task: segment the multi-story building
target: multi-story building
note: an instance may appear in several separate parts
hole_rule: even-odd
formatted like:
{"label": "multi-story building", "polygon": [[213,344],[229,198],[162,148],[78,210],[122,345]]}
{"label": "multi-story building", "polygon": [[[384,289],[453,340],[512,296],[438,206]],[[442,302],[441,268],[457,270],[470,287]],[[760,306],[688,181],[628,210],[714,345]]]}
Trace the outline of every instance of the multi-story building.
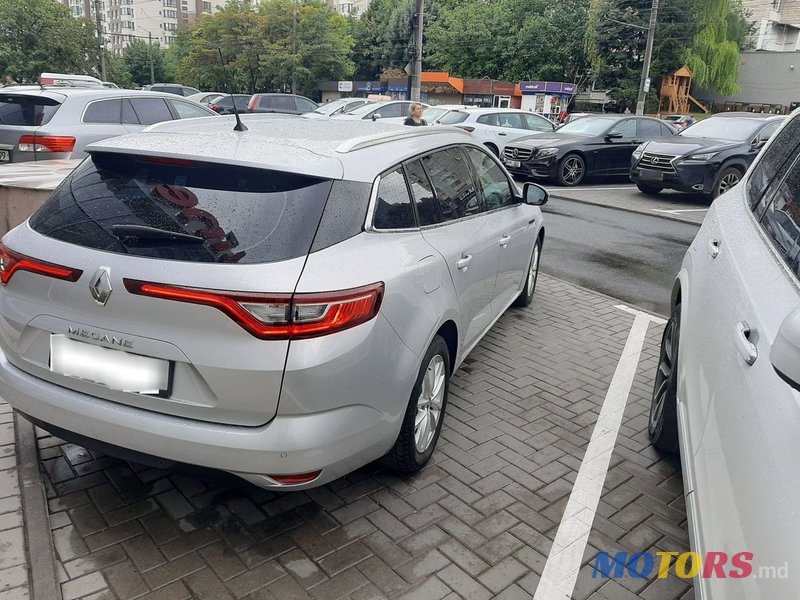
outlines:
{"label": "multi-story building", "polygon": [[756,29],[751,41],[755,50],[774,51],[783,52],[800,50],[800,0],[742,0],[743,7],[750,15],[750,19],[754,22]]}
{"label": "multi-story building", "polygon": [[359,17],[363,14],[369,5],[370,0],[328,0],[328,5],[329,7],[346,16]]}
{"label": "multi-story building", "polygon": [[151,42],[167,48],[174,40],[175,32],[179,25],[192,22],[197,19],[204,13],[210,13],[216,8],[224,5],[225,0],[59,0],[69,8],[74,17],[79,18],[84,17],[95,20],[95,15],[99,13],[107,49],[119,55],[135,38]]}

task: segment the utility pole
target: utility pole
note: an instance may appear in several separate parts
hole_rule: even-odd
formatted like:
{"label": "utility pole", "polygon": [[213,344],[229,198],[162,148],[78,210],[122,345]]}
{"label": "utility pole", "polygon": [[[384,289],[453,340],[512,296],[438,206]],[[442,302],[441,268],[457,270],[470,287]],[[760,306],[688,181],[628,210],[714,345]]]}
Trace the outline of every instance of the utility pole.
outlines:
{"label": "utility pole", "polygon": [[296,4],[293,0],[292,5],[292,69],[291,90],[293,94],[297,94],[296,69],[296,43],[297,25]]}
{"label": "utility pole", "polygon": [[101,79],[106,82],[107,76],[105,56],[105,40],[102,29],[102,25],[100,9],[100,0],[94,0],[95,18],[100,53],[100,57]]}
{"label": "utility pole", "polygon": [[421,98],[421,83],[422,61],[424,0],[416,0],[415,9],[415,21],[414,40],[415,54],[412,71],[412,79],[410,95],[410,101],[419,102]]}
{"label": "utility pole", "polygon": [[639,92],[636,109],[636,114],[640,116],[644,114],[645,99],[650,83],[649,72],[652,55],[652,51],[657,20],[657,15],[659,0],[652,0],[652,5],[645,54]]}
{"label": "utility pole", "polygon": [[154,71],[154,66],[152,48],[152,32],[148,32],[148,37],[149,43],[148,48],[148,52],[150,67],[150,74],[151,84],[155,84]]}

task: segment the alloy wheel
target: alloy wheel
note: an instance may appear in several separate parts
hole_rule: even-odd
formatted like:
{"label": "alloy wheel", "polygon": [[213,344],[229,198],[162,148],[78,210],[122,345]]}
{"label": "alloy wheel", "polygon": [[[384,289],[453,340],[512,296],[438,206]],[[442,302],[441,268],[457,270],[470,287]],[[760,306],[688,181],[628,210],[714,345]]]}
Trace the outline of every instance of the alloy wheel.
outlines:
{"label": "alloy wheel", "polygon": [[417,409],[414,426],[414,439],[417,452],[424,453],[431,443],[436,433],[441,414],[444,398],[446,378],[446,371],[444,361],[441,355],[436,354],[431,359],[426,370],[417,404]]}
{"label": "alloy wheel", "polygon": [[674,374],[675,366],[675,355],[676,327],[674,319],[670,319],[664,334],[658,368],[656,375],[655,390],[651,407],[649,423],[649,432],[652,436],[658,429],[663,418],[664,410]]}
{"label": "alloy wheel", "polygon": [[738,172],[732,171],[723,177],[720,182],[718,188],[718,196],[723,194],[738,184],[741,178]]}
{"label": "alloy wheel", "polygon": [[526,288],[531,295],[533,292],[533,288],[537,273],[538,269],[539,255],[539,245],[535,243],[532,257],[528,275],[527,287]]}
{"label": "alloy wheel", "polygon": [[562,165],[562,180],[568,185],[575,185],[582,179],[583,175],[584,167],[581,160],[575,156],[567,158]]}

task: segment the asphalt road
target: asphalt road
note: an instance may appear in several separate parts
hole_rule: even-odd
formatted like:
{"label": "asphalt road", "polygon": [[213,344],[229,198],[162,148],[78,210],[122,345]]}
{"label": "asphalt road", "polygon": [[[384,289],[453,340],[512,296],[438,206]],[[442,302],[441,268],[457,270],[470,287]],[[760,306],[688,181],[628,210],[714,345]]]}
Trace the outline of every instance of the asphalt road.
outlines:
{"label": "asphalt road", "polygon": [[[699,229],[698,224],[665,218],[666,214],[660,213],[633,212],[595,204],[564,199],[551,194],[550,202],[544,207],[546,236],[541,265],[541,271],[622,300],[650,311],[663,315],[668,314],[670,291],[686,250]],[[563,189],[556,188],[553,193],[563,194]]]}

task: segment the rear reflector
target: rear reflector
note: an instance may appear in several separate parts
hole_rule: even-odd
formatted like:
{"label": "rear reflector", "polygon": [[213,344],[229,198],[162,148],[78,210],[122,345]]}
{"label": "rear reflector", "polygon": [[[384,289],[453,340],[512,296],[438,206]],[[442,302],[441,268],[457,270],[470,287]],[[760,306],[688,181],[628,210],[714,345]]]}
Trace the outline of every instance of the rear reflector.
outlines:
{"label": "rear reflector", "polygon": [[289,475],[268,475],[269,478],[283,485],[295,485],[308,483],[315,480],[320,474],[322,470],[317,470],[309,473]]}
{"label": "rear reflector", "polygon": [[5,286],[14,274],[18,271],[22,270],[54,278],[73,282],[78,280],[82,274],[82,270],[67,267],[39,260],[14,252],[7,248],[4,244],[0,243],[0,284]]}
{"label": "rear reflector", "polygon": [[72,152],[74,148],[76,140],[74,137],[66,136],[51,136],[29,135],[25,135],[20,137],[18,144],[20,151],[29,152]]}
{"label": "rear reflector", "polygon": [[276,340],[312,338],[346,330],[371,320],[378,314],[384,293],[384,286],[382,282],[362,287],[332,292],[307,294],[263,294],[243,293],[184,287],[127,279],[122,280],[127,290],[133,294],[208,306],[221,311],[254,337]]}

